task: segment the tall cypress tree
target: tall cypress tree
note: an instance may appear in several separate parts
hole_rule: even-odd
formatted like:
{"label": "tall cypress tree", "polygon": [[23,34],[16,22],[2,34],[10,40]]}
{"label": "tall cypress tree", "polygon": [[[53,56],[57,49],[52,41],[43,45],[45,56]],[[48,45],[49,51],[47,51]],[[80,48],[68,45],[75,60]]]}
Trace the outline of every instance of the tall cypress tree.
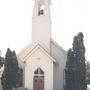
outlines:
{"label": "tall cypress tree", "polygon": [[2,77],[3,75],[2,79],[3,89],[6,90],[12,90],[12,86],[11,77],[12,66],[11,68],[12,64],[11,62],[12,60],[12,53],[10,49],[8,47],[5,57],[5,67]]}
{"label": "tall cypress tree", "polygon": [[76,35],[73,40],[73,49],[72,47],[74,56],[73,58],[75,63],[74,64],[75,68],[74,69],[74,78],[75,82],[74,80],[75,87],[73,87],[77,90],[79,90],[79,85],[80,87],[79,82],[80,81],[79,78],[77,78],[79,74],[79,64],[78,61],[79,63],[78,57],[79,53],[79,49],[78,45],[79,47],[78,42],[78,37]]}
{"label": "tall cypress tree", "polygon": [[77,78],[80,78],[80,86],[81,86],[80,90],[87,90],[86,77],[86,67],[85,60],[86,62],[85,57],[85,49],[83,41],[83,37],[84,37],[82,32],[81,32],[77,34],[79,35],[78,36],[79,50],[79,58],[78,56],[79,60],[78,58],[79,62],[79,67],[80,65],[79,70],[80,68],[79,77]]}
{"label": "tall cypress tree", "polygon": [[67,59],[65,72],[66,82],[65,90],[75,90],[74,85],[75,85],[74,82],[74,64],[73,53],[72,49],[69,49],[67,53]]}
{"label": "tall cypress tree", "polygon": [[83,33],[81,32],[79,33],[78,34],[78,35],[74,37],[73,48],[74,57],[75,65],[75,76],[74,74],[75,78],[75,84],[76,90],[87,90],[86,79],[86,72],[85,59],[85,49],[83,41]]}
{"label": "tall cypress tree", "polygon": [[17,57],[15,51],[13,51],[12,54],[12,78],[13,76],[12,81],[12,87],[15,88],[16,88],[18,83],[18,79],[19,73],[18,72],[19,70]]}
{"label": "tall cypress tree", "polygon": [[5,68],[3,74],[2,80],[3,90],[12,90],[12,88],[15,88],[17,83],[18,75],[18,65],[17,58],[15,52],[12,52],[8,47],[5,57]]}
{"label": "tall cypress tree", "polygon": [[[72,53],[71,50],[68,51],[67,56],[67,62],[69,63],[66,63],[66,90],[87,90],[86,77],[86,73],[85,58],[85,49],[83,41],[83,33],[82,32],[78,33],[78,35],[74,37],[73,42]],[[73,80],[73,81],[71,84],[70,81]],[[73,89],[68,89],[67,87],[71,88]],[[72,77],[70,79],[67,77]],[[71,53],[73,54],[68,54]],[[73,69],[70,69],[71,68]]]}

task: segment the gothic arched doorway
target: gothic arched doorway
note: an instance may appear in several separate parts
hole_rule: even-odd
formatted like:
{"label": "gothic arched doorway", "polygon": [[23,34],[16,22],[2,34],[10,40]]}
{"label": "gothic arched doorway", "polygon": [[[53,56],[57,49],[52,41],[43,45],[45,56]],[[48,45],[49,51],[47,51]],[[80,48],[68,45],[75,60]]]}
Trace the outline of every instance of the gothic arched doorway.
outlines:
{"label": "gothic arched doorway", "polygon": [[44,73],[42,69],[40,68],[39,68],[35,70],[34,75],[33,86],[33,90],[44,90]]}

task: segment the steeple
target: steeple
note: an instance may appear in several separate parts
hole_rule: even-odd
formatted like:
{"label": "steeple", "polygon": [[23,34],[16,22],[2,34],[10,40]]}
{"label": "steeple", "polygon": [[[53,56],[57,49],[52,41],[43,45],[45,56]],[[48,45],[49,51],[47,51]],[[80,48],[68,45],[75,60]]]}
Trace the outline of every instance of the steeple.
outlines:
{"label": "steeple", "polygon": [[50,46],[51,32],[51,24],[50,9],[50,4],[49,0],[35,0],[34,11],[33,9],[32,23],[32,43],[36,43],[39,44],[45,49],[49,52],[50,52]]}

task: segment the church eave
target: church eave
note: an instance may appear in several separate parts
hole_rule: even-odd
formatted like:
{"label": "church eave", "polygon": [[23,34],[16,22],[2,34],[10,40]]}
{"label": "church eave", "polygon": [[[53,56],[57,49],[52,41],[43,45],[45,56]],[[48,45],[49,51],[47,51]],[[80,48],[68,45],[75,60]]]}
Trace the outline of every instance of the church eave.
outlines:
{"label": "church eave", "polygon": [[39,44],[38,44],[33,48],[32,49],[32,50],[27,53],[23,59],[23,63],[24,62],[35,52],[38,48],[41,49],[44,54],[45,52],[45,56],[46,54],[55,64],[56,62],[56,61],[44,48]]}

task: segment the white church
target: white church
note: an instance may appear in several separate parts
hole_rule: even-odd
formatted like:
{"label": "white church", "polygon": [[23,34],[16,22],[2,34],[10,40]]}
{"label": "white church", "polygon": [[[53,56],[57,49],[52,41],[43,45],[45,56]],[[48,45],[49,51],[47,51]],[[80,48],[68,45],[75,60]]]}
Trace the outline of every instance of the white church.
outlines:
{"label": "white church", "polygon": [[51,38],[51,23],[50,8],[50,4],[49,0],[35,0],[34,11],[33,9],[32,24],[32,41],[31,43],[27,45],[19,52],[17,56],[19,61],[19,65],[23,70],[23,87],[27,88],[29,90],[64,90],[65,79],[64,74],[65,67],[66,63],[67,55],[66,51]]}

